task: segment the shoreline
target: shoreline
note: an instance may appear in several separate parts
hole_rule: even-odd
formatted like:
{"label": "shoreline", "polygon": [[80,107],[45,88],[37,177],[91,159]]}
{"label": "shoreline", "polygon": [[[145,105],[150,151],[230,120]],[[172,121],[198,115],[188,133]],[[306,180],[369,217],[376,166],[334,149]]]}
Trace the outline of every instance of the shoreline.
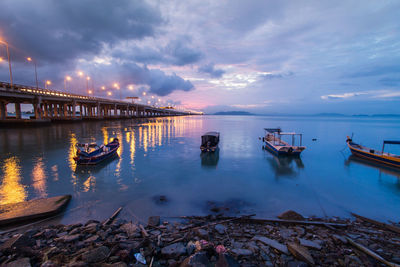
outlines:
{"label": "shoreline", "polygon": [[[280,215],[278,219],[253,219],[252,215],[237,217],[223,217],[223,215],[193,216],[178,217],[167,221],[157,216],[150,216],[146,225],[116,218],[118,211],[105,222],[90,220],[83,224],[33,226],[19,233],[14,231],[0,233],[0,262],[1,266],[133,266],[299,266],[383,266],[385,261],[400,264],[400,224],[386,224],[356,215],[355,220],[332,217],[328,219],[306,218],[295,212],[288,211]],[[378,257],[368,253],[373,251]]]}

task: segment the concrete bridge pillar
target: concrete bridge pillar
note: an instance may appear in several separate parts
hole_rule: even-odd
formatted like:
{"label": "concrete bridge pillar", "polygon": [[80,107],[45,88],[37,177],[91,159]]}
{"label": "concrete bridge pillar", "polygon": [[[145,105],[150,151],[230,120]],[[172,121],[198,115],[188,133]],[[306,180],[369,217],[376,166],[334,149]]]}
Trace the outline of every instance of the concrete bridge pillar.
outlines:
{"label": "concrete bridge pillar", "polygon": [[16,119],[21,119],[21,104],[17,102],[16,101],[15,106]]}
{"label": "concrete bridge pillar", "polygon": [[117,106],[115,103],[114,108],[114,116],[117,116]]}
{"label": "concrete bridge pillar", "polygon": [[76,102],[77,101],[73,100],[72,105],[72,117],[75,118],[76,116]]}
{"label": "concrete bridge pillar", "polygon": [[69,113],[68,115],[68,104],[63,104],[63,113],[64,117],[68,117]]}
{"label": "concrete bridge pillar", "polygon": [[42,112],[40,107],[42,103],[41,102],[41,97],[40,97],[34,101],[33,104],[34,111],[35,117],[35,119],[41,119],[42,117]]}
{"label": "concrete bridge pillar", "polygon": [[136,109],[136,117],[139,117],[139,107],[137,104]]}
{"label": "concrete bridge pillar", "polygon": [[1,120],[5,120],[7,115],[7,107],[5,102],[1,101],[0,102],[0,118]]}

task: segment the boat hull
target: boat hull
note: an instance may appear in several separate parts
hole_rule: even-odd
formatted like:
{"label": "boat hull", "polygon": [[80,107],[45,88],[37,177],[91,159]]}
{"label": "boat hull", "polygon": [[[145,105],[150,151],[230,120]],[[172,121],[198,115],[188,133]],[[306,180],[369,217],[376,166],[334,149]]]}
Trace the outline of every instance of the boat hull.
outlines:
{"label": "boat hull", "polygon": [[87,154],[79,153],[78,154],[74,159],[77,165],[95,165],[99,163],[116,155],[117,151],[119,147],[119,143],[117,142],[111,142],[104,147],[108,149],[110,149],[106,152],[101,152],[101,148],[92,153],[88,155]]}
{"label": "boat hull", "polygon": [[292,149],[291,151],[288,149],[277,149],[274,145],[267,141],[265,141],[265,148],[271,152],[272,153],[278,156],[291,156],[298,157],[304,149]]}
{"label": "boat hull", "polygon": [[351,152],[354,156],[358,157],[374,162],[386,165],[391,167],[400,168],[400,158],[383,155],[379,155],[354,147],[353,143],[348,141],[347,143],[349,148]]}

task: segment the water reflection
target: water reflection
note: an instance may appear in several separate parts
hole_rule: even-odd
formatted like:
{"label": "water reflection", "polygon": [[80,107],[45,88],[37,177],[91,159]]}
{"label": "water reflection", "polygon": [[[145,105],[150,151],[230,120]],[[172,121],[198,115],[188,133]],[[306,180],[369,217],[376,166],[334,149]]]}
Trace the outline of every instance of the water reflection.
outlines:
{"label": "water reflection", "polygon": [[201,163],[202,167],[207,168],[216,168],[219,160],[219,148],[214,152],[210,153],[206,152],[202,152],[200,155],[201,159]]}
{"label": "water reflection", "polygon": [[304,169],[304,165],[301,158],[300,157],[280,156],[276,156],[272,154],[269,152],[267,152],[269,156],[268,155],[267,159],[275,173],[276,177],[293,177],[298,176],[301,170]]}
{"label": "water reflection", "polygon": [[394,176],[398,178],[400,178],[400,170],[398,169],[392,168],[386,165],[375,162],[370,161],[357,157],[353,155],[350,155],[345,161],[345,166],[349,166],[353,164],[357,164],[376,169],[377,170],[381,173],[383,173]]}
{"label": "water reflection", "polygon": [[47,197],[47,186],[46,184],[47,180],[47,176],[45,172],[45,168],[42,157],[36,159],[36,163],[34,165],[31,176],[32,176],[32,185],[36,192],[39,197],[43,198]]}
{"label": "water reflection", "polygon": [[25,201],[27,197],[27,194],[25,186],[21,184],[21,169],[19,159],[16,157],[10,157],[4,161],[4,163],[2,167],[3,175],[2,183],[0,187],[0,197],[1,195],[0,203],[3,204],[13,203]]}

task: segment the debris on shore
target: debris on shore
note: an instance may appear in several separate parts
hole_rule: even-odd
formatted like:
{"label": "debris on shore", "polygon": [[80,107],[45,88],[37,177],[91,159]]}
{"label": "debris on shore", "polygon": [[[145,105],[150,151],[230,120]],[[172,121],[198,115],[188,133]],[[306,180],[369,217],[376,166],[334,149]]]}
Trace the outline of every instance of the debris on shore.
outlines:
{"label": "debris on shore", "polygon": [[33,228],[20,233],[14,231],[4,232],[0,235],[0,266],[40,266],[44,267],[61,266],[101,266],[105,267],[144,266],[178,266],[182,267],[201,266],[231,267],[238,266],[400,266],[400,237],[396,231],[400,229],[400,224],[385,224],[357,215],[356,220],[334,218],[323,220],[316,218],[306,218],[295,212],[289,211],[280,215],[280,219],[256,219],[251,216],[233,217],[225,217],[216,215],[202,216],[186,216],[166,221],[157,216],[150,217],[147,225],[116,219],[117,213],[105,222],[90,220],[84,224],[56,225]]}

